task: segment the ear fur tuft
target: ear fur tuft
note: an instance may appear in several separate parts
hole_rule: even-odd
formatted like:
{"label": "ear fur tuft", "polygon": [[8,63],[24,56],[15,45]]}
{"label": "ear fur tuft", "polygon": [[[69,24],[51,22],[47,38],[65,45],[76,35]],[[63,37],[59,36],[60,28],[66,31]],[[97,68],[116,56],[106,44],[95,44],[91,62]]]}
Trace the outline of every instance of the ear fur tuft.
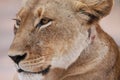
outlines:
{"label": "ear fur tuft", "polygon": [[79,1],[74,1],[73,6],[73,7],[75,11],[79,11],[81,9],[88,6],[86,5],[88,4],[85,4]]}
{"label": "ear fur tuft", "polygon": [[101,19],[102,18],[106,16],[110,13],[113,3],[113,0],[75,0],[72,2],[74,7],[73,6],[74,10],[75,10],[79,12],[81,12],[81,14],[83,14],[89,17],[90,18],[89,22],[90,24]]}

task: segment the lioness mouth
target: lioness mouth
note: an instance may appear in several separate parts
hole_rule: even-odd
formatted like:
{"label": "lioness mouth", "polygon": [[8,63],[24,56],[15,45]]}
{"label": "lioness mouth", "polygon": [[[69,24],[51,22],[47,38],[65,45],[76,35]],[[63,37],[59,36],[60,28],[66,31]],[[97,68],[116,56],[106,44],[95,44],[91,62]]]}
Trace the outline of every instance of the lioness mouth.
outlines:
{"label": "lioness mouth", "polygon": [[33,72],[25,71],[21,69],[16,70],[20,73],[22,72],[26,73],[39,74],[45,75],[46,74],[50,71],[50,66],[51,68],[50,64],[48,67],[43,70],[42,70],[38,72]]}

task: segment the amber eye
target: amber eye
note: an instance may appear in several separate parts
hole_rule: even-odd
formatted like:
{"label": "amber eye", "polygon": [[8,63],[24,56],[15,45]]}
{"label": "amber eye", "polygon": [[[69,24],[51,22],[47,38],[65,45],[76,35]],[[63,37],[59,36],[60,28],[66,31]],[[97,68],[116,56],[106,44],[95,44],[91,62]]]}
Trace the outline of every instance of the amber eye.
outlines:
{"label": "amber eye", "polygon": [[45,25],[52,21],[53,20],[48,18],[44,17],[46,18],[42,18],[38,24],[37,23],[36,27],[42,27],[40,26]]}

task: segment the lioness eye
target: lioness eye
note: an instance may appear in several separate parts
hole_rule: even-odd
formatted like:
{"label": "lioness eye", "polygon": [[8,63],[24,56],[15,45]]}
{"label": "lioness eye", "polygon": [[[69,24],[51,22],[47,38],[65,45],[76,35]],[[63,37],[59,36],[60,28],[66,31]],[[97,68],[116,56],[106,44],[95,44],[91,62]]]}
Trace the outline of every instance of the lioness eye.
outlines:
{"label": "lioness eye", "polygon": [[12,19],[16,21],[16,26],[15,24],[16,28],[19,28],[21,21],[18,19]]}
{"label": "lioness eye", "polygon": [[46,18],[42,18],[38,24],[37,23],[36,27],[41,27],[43,25],[47,24],[51,21],[53,20],[48,18],[44,17]]}

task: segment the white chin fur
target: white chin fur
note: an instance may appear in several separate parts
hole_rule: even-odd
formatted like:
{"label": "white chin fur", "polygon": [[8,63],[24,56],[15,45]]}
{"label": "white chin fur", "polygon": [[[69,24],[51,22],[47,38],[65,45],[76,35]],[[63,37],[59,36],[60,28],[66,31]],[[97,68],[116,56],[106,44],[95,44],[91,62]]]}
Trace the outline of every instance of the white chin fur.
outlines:
{"label": "white chin fur", "polygon": [[20,73],[18,74],[19,80],[43,80],[44,78],[45,77],[41,74],[37,74],[27,73]]}

